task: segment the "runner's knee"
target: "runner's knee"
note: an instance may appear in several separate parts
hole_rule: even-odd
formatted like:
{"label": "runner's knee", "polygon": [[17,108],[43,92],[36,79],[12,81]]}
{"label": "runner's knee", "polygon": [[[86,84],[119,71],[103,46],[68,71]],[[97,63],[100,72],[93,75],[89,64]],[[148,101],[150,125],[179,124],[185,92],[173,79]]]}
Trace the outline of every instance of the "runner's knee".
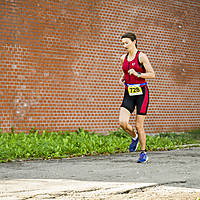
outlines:
{"label": "runner's knee", "polygon": [[123,121],[120,120],[119,123],[120,123],[120,127],[125,130],[127,129],[128,123],[129,122]]}
{"label": "runner's knee", "polygon": [[136,123],[136,128],[138,132],[142,131],[143,129],[143,125],[139,123]]}

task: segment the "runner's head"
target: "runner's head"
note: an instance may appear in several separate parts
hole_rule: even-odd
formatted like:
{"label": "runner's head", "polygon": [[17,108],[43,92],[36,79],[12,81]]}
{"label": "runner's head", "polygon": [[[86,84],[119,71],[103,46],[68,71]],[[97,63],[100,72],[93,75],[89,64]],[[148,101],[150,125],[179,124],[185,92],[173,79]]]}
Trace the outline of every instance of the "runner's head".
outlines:
{"label": "runner's head", "polygon": [[131,49],[136,47],[137,49],[137,42],[136,35],[134,33],[128,32],[121,36],[122,43],[124,47],[127,51],[130,51]]}

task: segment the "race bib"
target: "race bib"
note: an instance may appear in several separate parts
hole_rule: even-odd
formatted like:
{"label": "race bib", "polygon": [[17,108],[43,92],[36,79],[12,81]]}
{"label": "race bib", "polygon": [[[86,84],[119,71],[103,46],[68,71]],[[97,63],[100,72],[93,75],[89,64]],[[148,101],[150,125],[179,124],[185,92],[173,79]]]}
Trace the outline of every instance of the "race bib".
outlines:
{"label": "race bib", "polygon": [[131,96],[142,95],[143,93],[142,89],[138,83],[138,85],[136,84],[134,85],[130,85],[128,86],[128,90],[129,96]]}

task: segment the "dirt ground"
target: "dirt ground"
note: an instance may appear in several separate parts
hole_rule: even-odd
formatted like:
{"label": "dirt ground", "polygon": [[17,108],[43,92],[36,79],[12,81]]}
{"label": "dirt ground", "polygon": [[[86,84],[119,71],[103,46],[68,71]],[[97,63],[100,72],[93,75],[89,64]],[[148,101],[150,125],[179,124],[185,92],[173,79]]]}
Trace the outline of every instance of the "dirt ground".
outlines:
{"label": "dirt ground", "polygon": [[33,199],[37,200],[42,199],[91,200],[123,200],[129,199],[140,200],[200,200],[200,147],[161,152],[149,152],[149,162],[144,164],[137,163],[139,152],[128,153],[105,156],[99,156],[75,158],[58,160],[36,161],[28,161],[5,163],[0,164],[0,200],[6,200]]}

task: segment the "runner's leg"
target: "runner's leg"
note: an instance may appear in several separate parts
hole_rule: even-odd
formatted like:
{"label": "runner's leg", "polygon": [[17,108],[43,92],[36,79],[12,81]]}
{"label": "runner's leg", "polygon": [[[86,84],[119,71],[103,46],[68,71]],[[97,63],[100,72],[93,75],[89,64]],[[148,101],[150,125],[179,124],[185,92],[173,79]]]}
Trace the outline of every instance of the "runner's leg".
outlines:
{"label": "runner's leg", "polygon": [[126,108],[122,107],[120,109],[120,114],[119,119],[120,127],[125,131],[133,138],[137,137],[136,136],[136,134],[133,128],[129,123],[129,120],[131,115],[130,113]]}
{"label": "runner's leg", "polygon": [[145,151],[146,143],[146,135],[144,129],[144,122],[146,115],[136,115],[136,127],[139,137],[140,144],[141,146],[141,150]]}

